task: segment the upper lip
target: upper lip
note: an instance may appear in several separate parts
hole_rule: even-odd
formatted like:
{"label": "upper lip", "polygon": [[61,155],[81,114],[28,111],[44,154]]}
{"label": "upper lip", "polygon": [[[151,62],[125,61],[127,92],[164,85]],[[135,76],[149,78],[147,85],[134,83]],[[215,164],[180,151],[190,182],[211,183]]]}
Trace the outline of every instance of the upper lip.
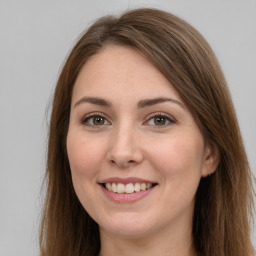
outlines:
{"label": "upper lip", "polygon": [[147,183],[156,184],[157,182],[149,180],[143,179],[136,177],[121,178],[119,177],[111,177],[100,181],[99,183],[103,184],[104,183],[120,183],[124,184],[133,183]]}

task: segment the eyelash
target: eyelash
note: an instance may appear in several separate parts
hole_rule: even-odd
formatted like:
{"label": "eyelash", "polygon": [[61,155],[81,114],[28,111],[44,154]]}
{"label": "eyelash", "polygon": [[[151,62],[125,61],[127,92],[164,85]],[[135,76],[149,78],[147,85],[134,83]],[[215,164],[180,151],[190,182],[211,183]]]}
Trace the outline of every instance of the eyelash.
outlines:
{"label": "eyelash", "polygon": [[144,123],[148,123],[151,120],[155,118],[164,118],[165,121],[169,122],[169,124],[159,125],[153,124],[150,126],[156,126],[154,127],[160,128],[165,127],[174,123],[175,123],[175,122],[174,118],[169,115],[159,112],[160,113],[154,113],[150,115],[149,116],[147,119],[148,120]]}
{"label": "eyelash", "polygon": [[[105,123],[105,121],[106,121],[110,124],[109,120],[108,122],[107,119],[102,113],[91,113],[89,114],[82,118],[83,119],[79,122],[83,125],[89,126],[95,128],[101,128],[99,127],[104,125],[98,125],[89,124],[88,122],[89,120],[94,118],[96,117],[103,118]],[[107,124],[103,124],[105,125]]]}
{"label": "eyelash", "polygon": [[[89,126],[95,128],[99,128],[102,126],[108,125],[111,124],[107,119],[102,113],[91,113],[82,118],[83,119],[79,122],[83,125]],[[154,126],[158,128],[160,128],[165,127],[174,123],[175,123],[175,120],[169,115],[162,113],[156,113],[149,115],[146,122],[142,123],[144,124],[149,123],[149,121],[155,118],[162,118],[166,121],[165,122],[163,125],[149,124],[150,126]],[[104,120],[104,124],[107,120],[108,124],[99,125],[91,124],[87,123],[92,119],[96,117],[98,117],[103,119]],[[167,125],[166,122],[169,122]]]}

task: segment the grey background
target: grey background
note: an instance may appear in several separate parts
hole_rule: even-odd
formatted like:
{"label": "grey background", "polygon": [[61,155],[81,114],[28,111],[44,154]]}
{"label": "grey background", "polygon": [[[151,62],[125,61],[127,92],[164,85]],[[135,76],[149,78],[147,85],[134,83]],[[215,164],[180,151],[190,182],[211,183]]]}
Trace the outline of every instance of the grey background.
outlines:
{"label": "grey background", "polygon": [[[47,129],[47,118],[45,114],[52,95],[58,74],[66,56],[79,34],[98,17],[107,14],[117,14],[129,8],[140,7],[154,7],[169,11],[185,19],[198,29],[210,43],[221,64],[230,88],[236,109],[248,155],[254,174],[256,169],[255,149],[256,145],[256,120],[255,116],[256,104],[255,96],[256,90],[256,0],[220,0],[216,1],[200,0],[155,0],[127,1],[123,0],[91,1],[46,0],[42,1],[32,0],[0,0],[0,256],[27,256],[38,255],[38,230],[42,198],[41,187],[44,172]],[[254,228],[253,242],[256,246],[256,233]]]}

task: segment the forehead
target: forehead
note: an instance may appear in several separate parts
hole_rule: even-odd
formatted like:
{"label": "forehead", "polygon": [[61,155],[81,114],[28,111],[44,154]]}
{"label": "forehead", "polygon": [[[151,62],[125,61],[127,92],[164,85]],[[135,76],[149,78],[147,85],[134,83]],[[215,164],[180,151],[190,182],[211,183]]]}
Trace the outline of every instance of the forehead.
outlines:
{"label": "forehead", "polygon": [[109,97],[113,96],[122,98],[123,95],[130,96],[134,98],[145,98],[152,97],[152,93],[155,97],[159,97],[169,95],[178,99],[181,100],[180,96],[172,85],[160,71],[154,67],[152,63],[137,50],[131,47],[125,46],[107,46],[98,53],[91,57],[82,68],[76,80],[73,92],[73,98],[77,99],[82,96],[91,96],[98,97],[99,95],[103,97]]}

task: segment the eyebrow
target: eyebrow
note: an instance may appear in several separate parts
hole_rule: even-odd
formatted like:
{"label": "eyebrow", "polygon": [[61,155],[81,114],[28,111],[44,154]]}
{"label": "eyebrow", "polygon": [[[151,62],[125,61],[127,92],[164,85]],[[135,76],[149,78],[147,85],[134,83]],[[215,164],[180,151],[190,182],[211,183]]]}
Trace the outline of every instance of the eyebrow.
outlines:
{"label": "eyebrow", "polygon": [[171,98],[161,97],[157,97],[159,98],[149,99],[141,100],[138,104],[138,108],[142,108],[151,106],[157,104],[161,103],[168,102],[174,103],[182,107],[183,108],[185,108],[184,104],[177,100]]}
{"label": "eyebrow", "polygon": [[101,98],[93,97],[84,97],[82,98],[75,103],[74,107],[75,107],[81,104],[82,103],[89,103],[101,106],[110,107],[111,107],[111,103],[108,101]]}
{"label": "eyebrow", "polygon": [[[177,100],[171,98],[161,97],[157,97],[159,98],[147,99],[146,99],[139,101],[138,106],[138,108],[143,108],[155,105],[160,103],[169,102],[174,103],[182,107],[183,108],[185,108],[184,104]],[[111,103],[108,101],[104,99],[96,97],[83,97],[75,103],[74,107],[75,107],[83,103],[89,103],[101,106],[107,107],[111,107]]]}

